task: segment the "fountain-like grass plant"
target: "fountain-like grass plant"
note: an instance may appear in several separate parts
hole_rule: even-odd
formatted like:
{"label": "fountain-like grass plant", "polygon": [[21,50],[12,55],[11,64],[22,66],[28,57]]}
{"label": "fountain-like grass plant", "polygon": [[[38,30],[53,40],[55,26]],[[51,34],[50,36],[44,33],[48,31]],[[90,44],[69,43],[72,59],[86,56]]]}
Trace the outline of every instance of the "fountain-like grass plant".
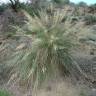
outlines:
{"label": "fountain-like grass plant", "polygon": [[[39,13],[39,17],[35,15],[32,17],[28,14],[25,12],[24,12],[26,16],[28,19],[28,21],[26,21],[26,25],[22,28],[15,27],[17,28],[17,31],[16,36],[29,38],[30,40],[30,44],[26,46],[24,45],[26,44],[20,44],[16,49],[15,55],[13,57],[11,61],[11,64],[14,65],[13,70],[14,68],[13,74],[10,80],[11,80],[16,77],[18,77],[18,80],[23,80],[27,81],[27,85],[29,81],[32,86],[37,87],[40,83],[41,85],[42,81],[50,79],[51,77],[55,78],[54,77],[61,72],[64,72],[65,75],[67,72],[72,74],[73,73],[75,72],[76,74],[76,70],[80,70],[78,71],[81,72],[81,70],[79,66],[73,62],[71,54],[71,48],[72,48],[74,44],[73,43],[75,36],[74,38],[74,33],[76,30],[74,31],[75,26],[71,24],[71,20],[68,18],[67,17],[65,21],[63,21],[66,16],[66,12],[63,10],[53,10],[55,11],[51,14],[50,14],[45,11],[40,11]],[[63,71],[64,70],[66,71]]]}

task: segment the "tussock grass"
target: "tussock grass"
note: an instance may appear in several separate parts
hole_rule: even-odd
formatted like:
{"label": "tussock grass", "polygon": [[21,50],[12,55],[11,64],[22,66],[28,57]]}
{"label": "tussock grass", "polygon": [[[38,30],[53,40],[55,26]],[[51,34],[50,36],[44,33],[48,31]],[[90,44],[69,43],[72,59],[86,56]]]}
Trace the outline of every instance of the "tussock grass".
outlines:
{"label": "tussock grass", "polygon": [[71,21],[68,17],[63,23],[62,20],[66,17],[66,13],[64,10],[60,11],[61,10],[56,10],[51,15],[49,14],[45,11],[40,11],[39,13],[39,17],[35,15],[32,18],[28,13],[24,12],[24,13],[28,19],[28,21],[26,21],[26,25],[23,26],[23,28],[20,28],[16,26],[17,31],[15,36],[21,37],[25,37],[30,39],[29,45],[28,43],[27,46],[21,43],[19,46],[17,46],[16,50],[13,57],[11,59],[8,63],[13,67],[12,73],[13,73],[12,77],[10,78],[9,83],[11,80],[15,80],[16,83],[19,80],[24,80],[24,82],[22,81],[22,82],[24,85],[26,81],[27,82],[27,86],[32,86],[32,88],[36,88],[44,82],[44,80],[56,77],[58,75],[56,74],[61,74],[62,71],[65,76],[67,73],[74,74],[78,74],[78,72],[86,76],[83,72],[78,64],[76,64],[72,58],[71,54],[71,50],[73,47],[75,43],[73,43],[75,40],[75,32],[78,31],[74,28],[77,28],[78,24],[76,26],[71,24]]}

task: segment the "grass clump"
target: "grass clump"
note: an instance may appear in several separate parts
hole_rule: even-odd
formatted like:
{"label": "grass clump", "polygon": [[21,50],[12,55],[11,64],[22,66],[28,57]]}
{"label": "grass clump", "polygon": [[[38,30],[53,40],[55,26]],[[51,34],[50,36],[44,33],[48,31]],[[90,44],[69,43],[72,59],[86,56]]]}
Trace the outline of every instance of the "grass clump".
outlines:
{"label": "grass clump", "polygon": [[13,67],[13,74],[11,80],[14,78],[16,79],[16,76],[18,79],[16,80],[22,80],[27,81],[27,85],[30,82],[32,86],[32,88],[36,88],[44,82],[44,80],[49,79],[52,77],[53,78],[62,71],[63,73],[64,74],[69,73],[71,74],[77,71],[78,69],[81,73],[81,70],[78,64],[73,63],[73,60],[71,54],[71,48],[73,48],[74,34],[74,25],[72,25],[70,20],[68,19],[66,19],[63,23],[62,21],[66,14],[64,10],[57,10],[51,15],[49,14],[45,11],[40,11],[39,13],[39,17],[36,15],[33,16],[35,17],[31,17],[31,16],[25,12],[24,12],[26,16],[28,19],[28,21],[26,21],[26,25],[22,28],[17,28],[16,36],[29,38],[30,40],[30,44],[26,46],[26,44],[22,44],[21,42],[20,46],[17,46],[15,54],[12,59],[11,62],[11,63]]}

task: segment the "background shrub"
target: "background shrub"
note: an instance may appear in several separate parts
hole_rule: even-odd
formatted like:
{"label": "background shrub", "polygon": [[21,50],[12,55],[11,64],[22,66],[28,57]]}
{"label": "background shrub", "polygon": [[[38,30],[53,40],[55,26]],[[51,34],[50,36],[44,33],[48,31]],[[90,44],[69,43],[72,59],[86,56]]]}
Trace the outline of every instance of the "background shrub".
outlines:
{"label": "background shrub", "polygon": [[6,4],[2,4],[1,6],[0,4],[0,13],[4,12],[8,7],[10,5]]}
{"label": "background shrub", "polygon": [[0,96],[12,96],[8,91],[1,89],[0,92]]}
{"label": "background shrub", "polygon": [[92,15],[88,15],[84,17],[84,20],[87,25],[93,24],[96,23],[96,16]]}

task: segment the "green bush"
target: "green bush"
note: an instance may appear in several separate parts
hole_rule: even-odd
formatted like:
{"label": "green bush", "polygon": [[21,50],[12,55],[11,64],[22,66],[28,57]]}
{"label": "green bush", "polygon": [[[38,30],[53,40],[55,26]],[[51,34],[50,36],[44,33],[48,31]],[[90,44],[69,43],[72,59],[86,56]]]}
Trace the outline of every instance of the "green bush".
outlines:
{"label": "green bush", "polygon": [[32,4],[28,4],[22,3],[20,4],[20,8],[26,11],[32,16],[34,16],[34,12],[36,16],[37,14],[38,16],[38,11],[39,9],[33,7]]}
{"label": "green bush", "polygon": [[8,91],[1,89],[0,92],[0,96],[12,96]]}
{"label": "green bush", "polygon": [[96,16],[92,15],[88,15],[84,17],[84,20],[87,25],[93,24],[96,23]]}
{"label": "green bush", "polygon": [[0,5],[0,13],[4,12],[8,7],[8,4],[4,4]]}
{"label": "green bush", "polygon": [[86,91],[85,90],[81,90],[80,95],[81,96],[87,96],[88,95]]}
{"label": "green bush", "polygon": [[70,1],[68,0],[54,0],[52,1],[58,4],[69,4]]}

